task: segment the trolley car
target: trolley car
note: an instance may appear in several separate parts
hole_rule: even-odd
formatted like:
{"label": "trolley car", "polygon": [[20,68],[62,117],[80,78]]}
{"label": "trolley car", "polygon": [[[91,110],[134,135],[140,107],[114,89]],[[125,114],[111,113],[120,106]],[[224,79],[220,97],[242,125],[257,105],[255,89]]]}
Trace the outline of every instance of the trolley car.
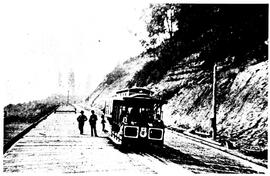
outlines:
{"label": "trolley car", "polygon": [[165,102],[158,99],[152,96],[153,92],[147,89],[138,87],[117,91],[115,97],[112,101],[111,113],[111,118],[108,118],[111,125],[111,137],[119,141],[122,146],[133,145],[144,143],[145,144],[152,144],[163,145],[164,141],[164,130],[165,126],[162,120],[162,106]]}

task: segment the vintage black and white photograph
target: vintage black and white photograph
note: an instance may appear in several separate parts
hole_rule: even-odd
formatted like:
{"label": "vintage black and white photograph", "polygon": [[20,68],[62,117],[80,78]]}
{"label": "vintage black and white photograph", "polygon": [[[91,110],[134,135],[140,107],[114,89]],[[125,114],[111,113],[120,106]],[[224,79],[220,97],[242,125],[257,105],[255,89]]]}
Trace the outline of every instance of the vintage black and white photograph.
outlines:
{"label": "vintage black and white photograph", "polygon": [[148,0],[144,1],[104,0],[99,1],[77,0],[13,0],[0,2],[0,45],[1,73],[2,157],[2,175],[9,175],[67,175],[169,175],[218,174],[269,174],[268,163],[268,91],[269,3],[265,2],[207,2],[167,1],[157,2]]}

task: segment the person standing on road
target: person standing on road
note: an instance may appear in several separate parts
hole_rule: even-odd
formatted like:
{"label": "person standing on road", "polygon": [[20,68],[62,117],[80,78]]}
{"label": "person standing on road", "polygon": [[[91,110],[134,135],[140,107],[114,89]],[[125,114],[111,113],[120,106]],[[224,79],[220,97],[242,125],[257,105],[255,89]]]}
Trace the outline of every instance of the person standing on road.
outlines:
{"label": "person standing on road", "polygon": [[92,113],[89,119],[89,121],[91,129],[91,136],[96,136],[97,137],[96,125],[97,117],[95,114],[94,110],[91,110],[91,114]]}
{"label": "person standing on road", "polygon": [[105,132],[105,124],[106,122],[104,118],[105,118],[104,114],[102,114],[101,117],[102,120],[101,121],[102,127],[102,131]]}
{"label": "person standing on road", "polygon": [[77,119],[78,123],[79,131],[80,129],[80,134],[83,134],[83,130],[84,124],[87,119],[88,118],[84,115],[84,111],[79,112],[82,114],[80,115],[79,115]]}

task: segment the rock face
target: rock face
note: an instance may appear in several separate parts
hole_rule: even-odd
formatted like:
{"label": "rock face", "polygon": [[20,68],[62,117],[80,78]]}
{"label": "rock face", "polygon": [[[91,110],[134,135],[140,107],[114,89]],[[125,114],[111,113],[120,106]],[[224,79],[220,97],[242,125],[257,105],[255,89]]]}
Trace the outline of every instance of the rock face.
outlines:
{"label": "rock face", "polygon": [[233,140],[236,140],[238,144],[244,147],[250,146],[255,149],[258,148],[267,148],[267,127],[268,111],[267,113],[268,102],[267,98],[268,96],[268,92],[267,88],[268,82],[268,62],[263,62],[253,66],[251,66],[238,74],[232,85],[229,93],[229,97],[219,108],[219,119],[218,124],[220,129],[220,133],[227,136]]}
{"label": "rock face", "polygon": [[[228,70],[226,73],[217,73],[222,75],[218,76],[217,85],[218,92],[217,93],[217,125],[218,135],[233,142],[236,147],[262,151],[267,149],[267,123],[268,115],[267,111],[268,103],[267,96],[268,98],[268,62],[267,61],[246,67],[242,72],[237,69]],[[203,132],[209,132],[210,126],[212,90],[212,84],[200,84],[200,82],[207,78],[200,76],[200,72],[195,75],[191,73],[179,74],[181,68],[175,66],[158,84],[150,84],[147,87],[153,90],[158,95],[168,100],[168,102],[163,109],[163,117],[166,125],[178,127],[191,128]],[[130,80],[137,70],[141,69],[144,64],[151,59],[139,57],[124,63],[121,67],[128,73],[114,82],[110,85],[105,85],[103,81],[88,98],[88,103],[103,108],[106,100],[114,95],[116,91],[126,87],[128,81]],[[200,78],[195,82],[189,79],[191,76]]]}

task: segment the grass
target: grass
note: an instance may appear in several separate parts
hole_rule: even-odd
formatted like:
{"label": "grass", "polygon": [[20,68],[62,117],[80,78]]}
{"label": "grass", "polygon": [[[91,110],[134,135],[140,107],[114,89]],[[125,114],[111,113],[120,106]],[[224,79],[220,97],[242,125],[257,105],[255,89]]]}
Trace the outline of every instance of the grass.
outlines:
{"label": "grass", "polygon": [[14,121],[14,123],[6,124],[4,126],[4,145],[6,144],[13,138],[24,130],[31,125],[31,123],[27,123],[19,122],[15,123]]}
{"label": "grass", "polygon": [[10,104],[5,107],[4,108],[4,145],[6,144],[13,138],[23,131],[28,127],[35,122],[39,120],[43,117],[48,113],[53,111],[54,109],[58,107],[58,104],[53,102],[45,101],[33,101],[31,102],[25,103],[21,103],[14,105],[15,104]]}

